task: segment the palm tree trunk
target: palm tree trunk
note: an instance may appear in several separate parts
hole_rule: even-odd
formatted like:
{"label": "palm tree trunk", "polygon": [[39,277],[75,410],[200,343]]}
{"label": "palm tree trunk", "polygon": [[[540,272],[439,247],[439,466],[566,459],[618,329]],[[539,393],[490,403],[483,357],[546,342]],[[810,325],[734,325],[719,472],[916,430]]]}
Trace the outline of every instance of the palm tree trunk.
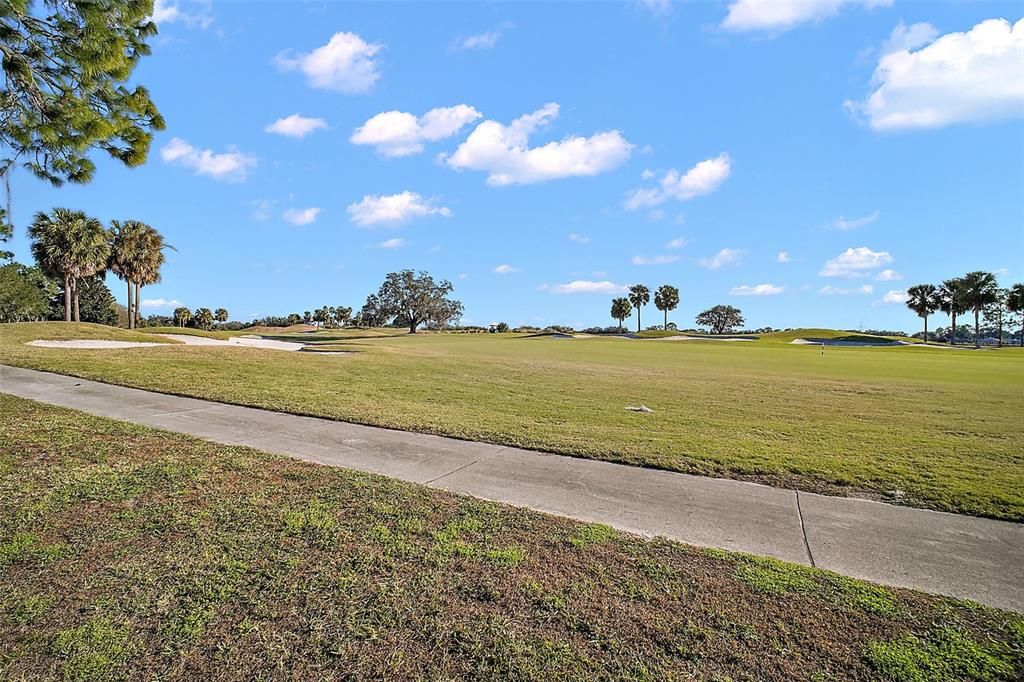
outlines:
{"label": "palm tree trunk", "polygon": [[663,328],[666,332],[667,330],[667,323],[668,325],[667,318],[667,314],[668,310],[666,309],[664,312],[664,324]]}
{"label": "palm tree trunk", "polygon": [[74,305],[74,320],[76,323],[80,322],[80,314],[79,297],[78,282],[76,277],[73,282],[74,289],[73,293]]}
{"label": "palm tree trunk", "polygon": [[976,348],[980,348],[979,335],[979,309],[975,308],[974,312],[975,324],[975,330],[974,339]]}
{"label": "palm tree trunk", "polygon": [[141,287],[140,283],[136,280],[135,287],[135,300],[136,304],[135,309],[135,326],[137,329],[139,323],[140,315],[140,293]]}
{"label": "palm tree trunk", "polygon": [[956,331],[956,319],[957,315],[954,311],[951,315],[952,317],[951,328],[950,341],[950,345],[955,345]]}
{"label": "palm tree trunk", "polygon": [[71,289],[70,276],[65,275],[65,322],[71,322],[72,318],[72,311],[71,298],[72,294]]}
{"label": "palm tree trunk", "polygon": [[637,307],[637,332],[639,333],[641,330],[641,314],[640,309],[641,308]]}
{"label": "palm tree trunk", "polygon": [[132,284],[130,280],[126,280],[127,286],[127,297],[128,319],[128,329],[134,329],[134,316],[132,300]]}
{"label": "palm tree trunk", "polygon": [[923,319],[924,319],[924,343],[927,344],[928,342],[928,317],[926,314]]}

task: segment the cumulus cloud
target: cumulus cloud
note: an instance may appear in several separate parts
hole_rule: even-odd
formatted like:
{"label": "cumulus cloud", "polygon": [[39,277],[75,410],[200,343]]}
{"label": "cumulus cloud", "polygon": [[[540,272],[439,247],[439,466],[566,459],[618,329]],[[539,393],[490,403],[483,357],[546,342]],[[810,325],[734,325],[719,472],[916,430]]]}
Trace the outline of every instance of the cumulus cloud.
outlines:
{"label": "cumulus cloud", "polygon": [[731,288],[730,294],[740,296],[766,296],[782,294],[786,289],[782,286],[778,286],[766,283],[755,285],[742,285]]}
{"label": "cumulus cloud", "polygon": [[541,288],[553,294],[595,294],[608,295],[621,294],[627,292],[627,287],[607,280],[600,281],[586,280],[574,280],[572,282],[550,286],[545,285]]}
{"label": "cumulus cloud", "polygon": [[378,243],[375,245],[379,248],[388,249],[392,249],[401,247],[405,245],[405,240],[401,238],[391,238]]}
{"label": "cumulus cloud", "polygon": [[321,118],[304,117],[296,113],[287,117],[279,119],[265,127],[265,132],[277,134],[300,139],[320,129],[327,129],[328,126],[325,120]]}
{"label": "cumulus cloud", "polygon": [[895,281],[903,279],[903,275],[902,274],[891,269],[884,269],[875,276],[875,279],[879,281]]}
{"label": "cumulus cloud", "polygon": [[791,261],[791,257],[788,251],[780,251],[777,255],[777,263],[788,263]]}
{"label": "cumulus cloud", "polygon": [[215,179],[233,182],[245,181],[249,170],[257,165],[257,157],[242,153],[231,146],[227,152],[215,153],[210,149],[202,150],[196,148],[183,139],[174,137],[161,150],[161,157],[165,162],[177,164],[193,170],[195,174],[208,176]]}
{"label": "cumulus cloud", "polygon": [[818,294],[825,295],[868,295],[873,293],[874,289],[873,285],[865,285],[853,288],[844,288],[828,285],[821,288]]}
{"label": "cumulus cloud", "polygon": [[877,221],[880,217],[880,211],[876,210],[864,217],[848,219],[842,216],[838,218],[830,224],[830,228],[841,231],[847,231],[868,225]]}
{"label": "cumulus cloud", "polygon": [[906,290],[890,290],[877,302],[884,304],[904,304],[907,300],[907,294]]}
{"label": "cumulus cloud", "polygon": [[1024,18],[1012,25],[1004,19],[992,19],[981,22],[966,32],[950,33],[937,38],[925,28],[897,28],[873,74],[870,92],[863,101],[848,101],[844,104],[852,112],[865,118],[870,127],[879,130],[938,128],[957,123],[977,123],[1019,117],[1024,109],[1024,78],[1021,67],[1024,62]]}
{"label": "cumulus cloud", "polygon": [[410,113],[393,110],[376,114],[354,131],[350,139],[353,144],[362,145],[373,145],[378,153],[390,157],[397,157],[420,153],[424,147],[424,142],[440,140],[452,136],[468,124],[482,117],[481,113],[471,106],[464,104],[460,104],[452,107],[434,108],[419,118]]}
{"label": "cumulus cloud", "polygon": [[250,201],[249,204],[252,208],[250,215],[251,219],[258,222],[264,222],[270,218],[272,209],[276,201],[264,199]]}
{"label": "cumulus cloud", "polygon": [[298,226],[310,224],[316,220],[322,209],[318,207],[312,207],[301,209],[288,209],[284,212],[282,217],[287,221]]}
{"label": "cumulus cloud", "polygon": [[494,268],[494,272],[498,274],[508,274],[518,272],[518,269],[510,265],[506,264],[501,264]]}
{"label": "cumulus cloud", "polygon": [[901,21],[881,48],[880,53],[882,57],[895,52],[913,50],[932,42],[939,34],[938,29],[926,22],[917,23],[907,26]]}
{"label": "cumulus cloud", "polygon": [[739,249],[723,248],[712,257],[700,258],[697,263],[701,267],[708,269],[718,269],[724,266],[737,264],[741,261],[742,253]]}
{"label": "cumulus cloud", "polygon": [[629,210],[659,205],[670,199],[685,201],[714,192],[731,174],[731,160],[728,154],[723,153],[715,157],[701,161],[684,173],[671,169],[662,176],[657,187],[633,189],[627,196],[623,206]]}
{"label": "cumulus cloud", "polygon": [[292,50],[286,50],[279,53],[274,60],[279,69],[286,71],[299,70],[305,75],[310,86],[352,94],[365,92],[371,89],[379,77],[378,66],[374,59],[384,46],[368,43],[355,33],[339,32],[334,34],[328,43],[308,53],[297,53]]}
{"label": "cumulus cloud", "polygon": [[209,12],[209,3],[200,3],[198,12],[189,12],[182,10],[180,5],[170,3],[165,0],[155,0],[151,20],[158,25],[180,22],[191,28],[197,27],[205,29],[209,27],[214,18]]}
{"label": "cumulus cloud", "polygon": [[722,24],[722,28],[735,32],[758,31],[783,32],[804,23],[822,21],[836,15],[846,5],[861,5],[869,8],[892,5],[893,0],[736,0],[728,7],[728,13]]}
{"label": "cumulus cloud", "polygon": [[638,255],[633,257],[631,261],[633,265],[656,265],[669,264],[679,260],[679,256],[673,255],[665,254],[651,257],[642,256]]}
{"label": "cumulus cloud", "polygon": [[358,202],[348,205],[347,210],[351,221],[361,226],[386,225],[398,225],[422,217],[434,215],[449,217],[452,213],[449,208],[435,205],[431,199],[425,199],[417,193],[408,191],[391,195],[366,195]]}
{"label": "cumulus cloud", "polygon": [[529,147],[529,138],[539,128],[547,125],[559,115],[558,103],[550,103],[537,110],[516,119],[507,125],[491,120],[482,121],[452,155],[443,158],[448,167],[458,170],[468,169],[488,172],[487,183],[493,186],[534,183],[576,176],[591,176],[614,169],[627,160],[631,154],[633,147],[617,130],[599,132],[589,137],[572,136],[536,147]]}
{"label": "cumulus cloud", "polygon": [[568,240],[581,244],[587,244],[591,241],[590,237],[576,233],[568,234]]}
{"label": "cumulus cloud", "polygon": [[838,256],[826,262],[819,275],[825,277],[867,277],[871,272],[894,261],[892,255],[885,251],[873,251],[867,247],[859,247],[857,248],[849,248]]}
{"label": "cumulus cloud", "polygon": [[687,239],[683,237],[680,237],[675,239],[671,240],[665,244],[665,249],[677,249],[685,247],[688,243]]}
{"label": "cumulus cloud", "polygon": [[156,298],[154,299],[143,299],[140,305],[141,308],[157,309],[169,309],[183,306],[183,302],[173,299]]}

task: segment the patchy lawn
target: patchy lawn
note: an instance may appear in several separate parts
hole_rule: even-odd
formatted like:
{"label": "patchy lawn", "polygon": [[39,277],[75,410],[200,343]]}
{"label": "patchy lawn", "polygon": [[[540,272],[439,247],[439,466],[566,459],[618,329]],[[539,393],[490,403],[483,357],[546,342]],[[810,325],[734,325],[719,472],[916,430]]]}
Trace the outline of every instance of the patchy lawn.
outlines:
{"label": "patchy lawn", "polygon": [[635,536],[364,474],[312,465],[242,448],[233,448],[0,395],[0,674],[0,678],[125,679],[510,679],[907,680],[1019,680],[1024,673],[1024,618],[959,601],[873,585],[810,568]]}

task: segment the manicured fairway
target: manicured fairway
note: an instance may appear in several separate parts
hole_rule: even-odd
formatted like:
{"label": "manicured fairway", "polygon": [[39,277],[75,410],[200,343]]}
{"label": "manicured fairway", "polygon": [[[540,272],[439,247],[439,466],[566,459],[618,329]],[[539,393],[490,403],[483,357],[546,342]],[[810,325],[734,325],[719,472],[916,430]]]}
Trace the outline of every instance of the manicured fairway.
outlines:
{"label": "manicured fairway", "polygon": [[[1017,520],[1024,520],[1024,355],[1017,349],[978,351],[919,348],[826,348],[789,345],[792,334],[755,342],[521,338],[511,335],[421,335],[359,339],[350,334],[298,335],[359,353],[329,356],[244,349],[169,347],[110,351],[33,348],[23,342],[37,338],[81,338],[88,333],[120,338],[119,330],[48,323],[0,326],[0,362],[62,372],[104,381],[248,405],[697,473],[741,477],[808,490],[875,496],[900,503]],[[629,412],[627,405],[650,406],[652,413]]]}
{"label": "manicured fairway", "polygon": [[1011,681],[1024,674],[1024,618],[963,602],[877,586],[809,568],[633,536],[364,474],[319,466],[89,416],[0,394],[0,670],[2,679],[425,679],[804,680]]}

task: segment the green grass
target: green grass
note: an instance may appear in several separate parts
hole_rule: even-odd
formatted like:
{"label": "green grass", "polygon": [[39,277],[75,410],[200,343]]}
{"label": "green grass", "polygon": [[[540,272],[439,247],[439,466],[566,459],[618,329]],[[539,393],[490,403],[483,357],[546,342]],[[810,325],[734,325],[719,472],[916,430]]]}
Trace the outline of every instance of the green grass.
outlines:
{"label": "green grass", "polygon": [[[25,346],[33,338],[74,338],[88,334],[122,338],[119,330],[48,323],[0,326],[0,362],[55,371],[125,385],[259,407],[699,474],[740,478],[824,493],[864,495],[904,504],[1014,520],[1024,519],[1024,431],[1018,426],[1024,403],[1024,354],[1018,349],[971,351],[920,347],[862,348],[793,346],[787,341],[800,335],[825,336],[823,329],[775,334],[755,342],[649,341],[618,338],[526,339],[513,335],[430,334],[359,338],[360,330],[333,330],[295,337],[317,341],[323,347],[359,351],[348,355],[274,352],[255,349],[173,346],[126,351],[49,349]],[[625,410],[625,406],[643,403],[655,411],[644,415]]]}
{"label": "green grass", "polygon": [[[0,679],[288,679],[741,680],[1017,680],[1024,672],[1024,617],[954,600],[872,585],[811,568],[636,536],[361,473],[316,465],[108,420],[0,394],[0,544],[18,546],[14,560],[0,565]],[[32,549],[59,545],[63,551],[46,556]]]}

